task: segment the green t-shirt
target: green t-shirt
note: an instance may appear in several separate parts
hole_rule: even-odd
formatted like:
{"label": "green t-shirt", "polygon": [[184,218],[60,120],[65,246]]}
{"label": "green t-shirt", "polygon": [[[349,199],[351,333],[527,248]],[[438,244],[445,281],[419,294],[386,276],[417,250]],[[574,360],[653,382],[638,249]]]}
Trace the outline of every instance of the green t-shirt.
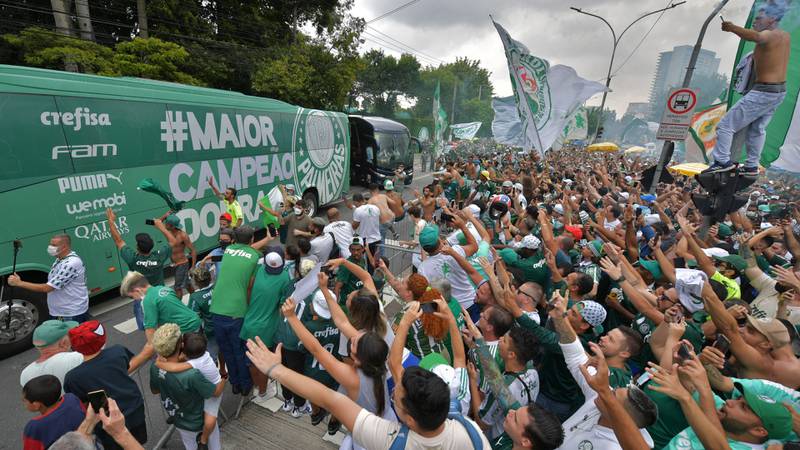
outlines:
{"label": "green t-shirt", "polygon": [[[415,320],[408,329],[406,340],[405,348],[418,358],[422,358],[433,352],[441,353],[443,343],[427,335],[420,320]],[[407,304],[395,317],[394,324],[398,326],[407,310]]]}
{"label": "green t-shirt", "polygon": [[612,388],[620,388],[627,387],[631,381],[632,375],[630,368],[626,364],[624,368],[609,367],[610,374],[609,375],[609,383]]}
{"label": "green t-shirt", "polygon": [[268,274],[260,265],[256,273],[251,295],[251,299],[240,333],[240,338],[244,340],[260,337],[266,346],[272,346],[274,342],[274,337],[281,315],[279,311],[280,306],[291,293],[293,289],[293,283],[286,269],[279,274]]}
{"label": "green t-shirt", "polygon": [[486,202],[496,191],[496,187],[494,183],[490,181],[484,182],[479,182],[474,185],[474,189],[476,192],[476,199],[478,196]]}
{"label": "green t-shirt", "polygon": [[[303,321],[304,325],[319,342],[324,349],[338,359],[338,349],[340,341],[340,331],[331,319],[324,319],[320,317],[316,317],[315,319]],[[332,389],[338,389],[338,383],[326,370],[312,354],[307,352],[301,343],[301,348],[306,354],[304,369],[304,374]]]}
{"label": "green t-shirt", "polygon": [[456,181],[452,181],[448,184],[443,182],[441,184],[443,189],[443,193],[445,197],[446,197],[448,201],[452,201],[456,200],[459,189],[459,185]]}
{"label": "green t-shirt", "polygon": [[490,443],[492,450],[512,450],[513,446],[513,442],[511,438],[505,432]]}
{"label": "green t-shirt", "polygon": [[120,250],[120,256],[127,265],[129,270],[138,272],[145,276],[145,277],[152,286],[164,285],[164,276],[163,271],[165,266],[169,263],[171,255],[171,249],[167,246],[157,249],[153,249],[149,255],[142,255],[126,244]]}
{"label": "green t-shirt", "polygon": [[644,387],[644,391],[658,407],[658,416],[656,422],[647,428],[655,444],[654,449],[659,450],[665,447],[675,435],[689,426],[688,422],[678,402],[665,394],[656,391],[650,388],[655,382],[651,381]]}
{"label": "green t-shirt", "polygon": [[[285,318],[281,316],[278,321],[278,326],[274,336],[274,343],[282,343],[284,349],[295,351],[299,351],[301,346],[300,341],[291,326]],[[312,317],[311,307],[307,304],[311,303],[316,292],[302,301],[295,300],[295,315],[299,318],[301,322],[310,321]],[[281,306],[284,300],[281,300]]]}
{"label": "green t-shirt", "polygon": [[[337,282],[341,282],[342,286],[339,292],[338,302],[344,309],[346,300],[350,293],[362,288],[363,284],[361,280],[350,272],[343,264],[339,269],[336,276]],[[366,259],[355,260],[352,256],[347,260],[366,270]]]}
{"label": "green t-shirt", "polygon": [[210,310],[212,299],[213,286],[207,286],[190,294],[188,302],[189,308],[196,313],[201,319],[203,323],[204,332],[207,338],[214,337],[213,326]]}
{"label": "green t-shirt", "polygon": [[524,282],[537,282],[547,292],[551,283],[551,274],[544,258],[540,253],[538,253],[528,258],[522,258],[513,248],[505,248],[498,251],[498,255],[503,259],[507,266],[521,269],[524,276]]}
{"label": "green t-shirt", "polygon": [[[451,312],[454,316],[456,320],[456,325],[459,330],[463,329],[467,325],[462,314],[462,308],[460,304],[456,298],[450,297],[448,301],[448,306]],[[452,358],[453,352],[450,333],[445,336],[444,344],[448,352]]]}
{"label": "green t-shirt", "polygon": [[[642,368],[646,368],[648,361],[657,362],[649,344],[650,338],[656,327],[655,323],[646,317],[641,312],[634,317],[631,327],[637,331],[642,335],[644,344],[639,354],[629,360]],[[702,313],[698,312],[693,315],[691,320],[686,320],[686,328],[682,339],[686,339],[690,341],[696,350],[702,349],[705,337],[701,327],[702,321],[701,319]]]}
{"label": "green t-shirt", "polygon": [[161,370],[153,363],[150,367],[150,385],[151,389],[159,391],[163,406],[169,416],[175,419],[174,425],[181,430],[197,432],[202,430],[203,426],[204,400],[213,396],[216,386],[206,379],[199,370],[193,369],[176,373],[172,373]]}
{"label": "green t-shirt", "polygon": [[144,316],[144,325],[145,329],[154,329],[166,323],[176,323],[180,328],[182,333],[191,332],[199,330],[201,323],[200,317],[180,300],[173,289],[165,286],[151,286],[147,291],[143,299],[142,305]]}
{"label": "green t-shirt", "polygon": [[247,310],[247,290],[256,270],[260,253],[246,244],[230,244],[225,250],[221,263],[220,270],[215,283],[213,294],[214,301],[209,311],[213,314],[222,315],[237,318],[244,317]]}

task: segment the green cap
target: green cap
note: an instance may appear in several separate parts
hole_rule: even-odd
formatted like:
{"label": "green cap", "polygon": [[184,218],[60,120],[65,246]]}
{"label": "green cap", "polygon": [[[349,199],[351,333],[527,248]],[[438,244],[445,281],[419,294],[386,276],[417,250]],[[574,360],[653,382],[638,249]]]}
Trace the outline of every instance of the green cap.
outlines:
{"label": "green cap", "polygon": [[421,359],[419,363],[419,367],[432,372],[445,382],[449,386],[453,387],[455,382],[461,382],[456,375],[455,370],[441,354],[433,352]]}
{"label": "green cap", "polygon": [[168,224],[178,229],[182,229],[181,221],[180,220],[176,215],[172,214],[167,217],[164,221],[165,224]]}
{"label": "green cap", "polygon": [[722,257],[718,256],[714,256],[714,260],[715,259],[719,261],[723,261],[733,266],[736,270],[741,271],[745,270],[748,266],[747,262],[739,255],[732,254],[727,256]]}
{"label": "green cap", "polygon": [[760,212],[769,213],[771,212],[770,206],[765,204],[763,204],[758,206],[758,209]]}
{"label": "green cap", "polygon": [[438,242],[439,238],[439,227],[435,225],[427,225],[420,231],[419,238],[419,242],[422,247],[431,247],[435,246]]}
{"label": "green cap", "polygon": [[604,256],[604,244],[602,240],[596,239],[586,244],[589,248],[593,255],[598,258]]}
{"label": "green cap", "polygon": [[792,415],[781,403],[766,395],[760,395],[756,392],[746,391],[741,383],[734,383],[737,390],[741,392],[747,404],[761,420],[764,427],[767,430],[769,439],[783,439],[787,437],[792,430]]}
{"label": "green cap", "polygon": [[431,371],[435,367],[439,365],[449,365],[449,363],[441,354],[436,352],[432,352],[427,355],[421,359],[419,363],[419,367]]}
{"label": "green cap", "polygon": [[33,345],[37,347],[46,347],[55,343],[65,336],[66,336],[69,330],[79,325],[78,322],[71,321],[47,320],[37,327],[35,329],[33,333]]}
{"label": "green cap", "polygon": [[640,266],[644,268],[653,275],[653,277],[657,280],[663,277],[663,273],[658,262],[651,260],[647,260],[640,258],[639,261]]}
{"label": "green cap", "polygon": [[719,223],[718,228],[718,236],[723,239],[733,235],[734,233],[733,229],[731,227],[724,223]]}

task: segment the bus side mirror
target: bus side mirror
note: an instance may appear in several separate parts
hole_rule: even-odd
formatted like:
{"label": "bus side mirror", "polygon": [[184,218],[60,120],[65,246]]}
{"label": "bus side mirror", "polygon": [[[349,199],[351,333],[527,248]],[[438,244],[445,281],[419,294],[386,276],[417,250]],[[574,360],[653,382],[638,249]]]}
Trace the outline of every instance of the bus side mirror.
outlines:
{"label": "bus side mirror", "polygon": [[414,152],[415,153],[421,153],[421,144],[419,140],[417,138],[411,137],[411,139],[409,145],[409,149],[413,155]]}

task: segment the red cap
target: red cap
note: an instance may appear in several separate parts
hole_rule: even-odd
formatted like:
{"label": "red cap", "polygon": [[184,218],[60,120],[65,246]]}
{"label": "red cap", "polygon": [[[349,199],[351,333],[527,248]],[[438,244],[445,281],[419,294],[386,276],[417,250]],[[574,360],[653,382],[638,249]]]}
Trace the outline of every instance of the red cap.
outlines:
{"label": "red cap", "polygon": [[232,216],[228,213],[227,212],[223,214],[220,217],[221,221],[223,219],[229,221],[227,222],[232,222]]}
{"label": "red cap", "polygon": [[575,239],[579,240],[582,239],[583,234],[583,230],[579,227],[570,225],[565,225],[565,230],[569,232],[573,235]]}
{"label": "red cap", "polygon": [[92,320],[83,323],[76,327],[69,330],[69,337],[72,349],[84,355],[92,355],[98,353],[106,343],[106,335],[104,327],[96,320]]}

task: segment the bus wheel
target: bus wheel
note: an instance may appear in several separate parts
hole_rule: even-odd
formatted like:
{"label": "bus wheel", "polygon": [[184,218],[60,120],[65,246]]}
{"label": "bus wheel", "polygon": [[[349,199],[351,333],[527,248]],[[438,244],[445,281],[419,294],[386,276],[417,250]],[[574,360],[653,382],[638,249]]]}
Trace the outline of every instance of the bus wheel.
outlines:
{"label": "bus wheel", "polygon": [[314,192],[309,190],[303,195],[302,199],[305,204],[308,211],[308,216],[313,217],[316,215],[318,207],[318,201],[317,196]]}
{"label": "bus wheel", "polygon": [[35,328],[48,317],[45,296],[27,292],[15,290],[10,308],[7,300],[0,303],[0,358],[5,358],[28,349],[32,346],[32,335]]}

